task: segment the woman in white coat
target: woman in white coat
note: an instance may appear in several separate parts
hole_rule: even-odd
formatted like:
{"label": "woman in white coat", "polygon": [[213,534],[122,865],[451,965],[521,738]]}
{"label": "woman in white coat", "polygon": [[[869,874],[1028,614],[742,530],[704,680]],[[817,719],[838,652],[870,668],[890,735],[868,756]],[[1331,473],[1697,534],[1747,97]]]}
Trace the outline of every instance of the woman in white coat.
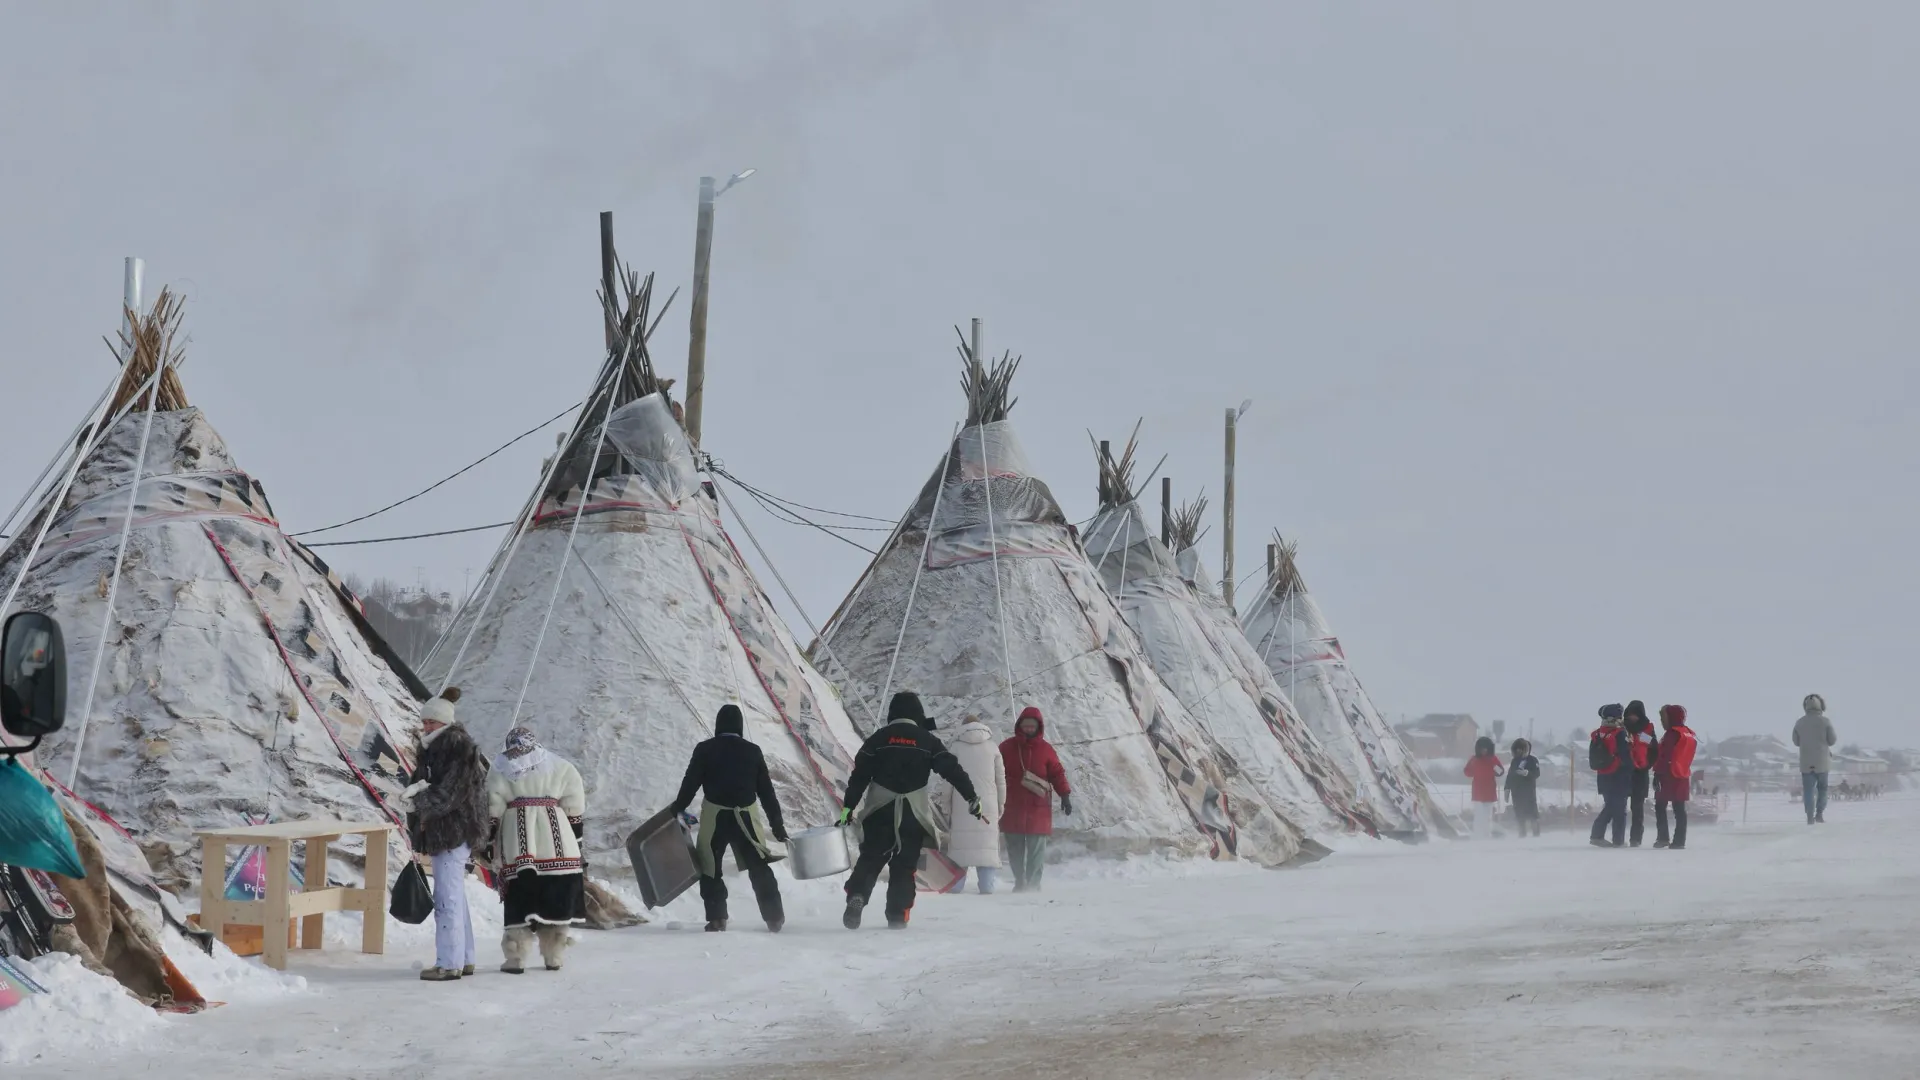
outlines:
{"label": "woman in white coat", "polygon": [[947,818],[951,825],[944,852],[962,871],[953,891],[964,891],[967,869],[976,869],[980,894],[992,894],[1001,862],[999,824],[1007,794],[1005,766],[990,729],[977,716],[969,715],[947,746],[973,781],[982,806],[980,819],[970,814],[964,798],[950,785],[944,785]]}

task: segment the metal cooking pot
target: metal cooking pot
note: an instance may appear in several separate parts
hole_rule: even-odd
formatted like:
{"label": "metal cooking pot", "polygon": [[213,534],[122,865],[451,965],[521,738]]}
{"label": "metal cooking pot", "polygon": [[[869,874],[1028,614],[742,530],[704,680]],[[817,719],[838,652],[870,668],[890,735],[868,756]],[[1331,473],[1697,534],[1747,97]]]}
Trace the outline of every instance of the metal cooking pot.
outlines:
{"label": "metal cooking pot", "polygon": [[846,872],[852,866],[852,852],[856,845],[852,826],[838,826],[828,825],[813,828],[791,835],[787,845],[793,878],[804,880],[826,877]]}

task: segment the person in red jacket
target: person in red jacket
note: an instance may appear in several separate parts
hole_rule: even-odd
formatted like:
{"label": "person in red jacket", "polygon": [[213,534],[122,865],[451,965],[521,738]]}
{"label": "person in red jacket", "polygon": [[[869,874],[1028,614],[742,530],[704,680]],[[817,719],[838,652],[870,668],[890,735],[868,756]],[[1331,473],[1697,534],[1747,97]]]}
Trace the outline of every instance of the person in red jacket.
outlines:
{"label": "person in red jacket", "polygon": [[1052,794],[1059,794],[1062,814],[1072,815],[1071,787],[1057,753],[1044,736],[1044,721],[1039,708],[1027,707],[1018,718],[1015,735],[999,744],[1007,778],[1007,800],[1000,827],[1007,843],[1015,893],[1039,890],[1048,841],[1052,831]]}
{"label": "person in red jacket", "polygon": [[[1690,799],[1691,767],[1697,745],[1696,737],[1686,722],[1686,710],[1682,705],[1663,705],[1659,713],[1661,724],[1665,730],[1660,743],[1656,767],[1655,804],[1657,835],[1654,847],[1675,850],[1684,850],[1687,827],[1686,805]],[[1669,843],[1667,810],[1670,803],[1674,814],[1674,829]]]}
{"label": "person in red jacket", "polygon": [[[1620,848],[1625,846],[1627,804],[1632,788],[1631,751],[1623,725],[1624,708],[1616,703],[1600,708],[1601,726],[1591,734],[1589,749],[1589,766],[1594,771],[1604,806],[1593,822],[1590,841],[1596,847]],[[1610,827],[1612,836],[1610,844],[1605,837]]]}
{"label": "person in red jacket", "polygon": [[1491,838],[1494,810],[1498,802],[1498,788],[1495,781],[1506,773],[1497,756],[1493,739],[1481,736],[1476,743],[1474,756],[1467,761],[1463,771],[1472,781],[1471,797],[1474,811],[1473,834],[1476,838]]}

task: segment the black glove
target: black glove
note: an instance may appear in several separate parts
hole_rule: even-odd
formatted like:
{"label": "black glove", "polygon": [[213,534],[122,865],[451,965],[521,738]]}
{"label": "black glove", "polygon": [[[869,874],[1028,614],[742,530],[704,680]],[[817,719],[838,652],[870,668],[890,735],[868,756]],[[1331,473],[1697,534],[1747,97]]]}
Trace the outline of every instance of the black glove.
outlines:
{"label": "black glove", "polygon": [[778,842],[784,844],[789,841],[789,836],[783,824],[773,824],[770,829],[773,839]]}
{"label": "black glove", "polygon": [[1066,816],[1071,816],[1073,812],[1070,795],[1061,795],[1061,813]]}
{"label": "black glove", "polygon": [[984,814],[981,801],[977,797],[968,801],[967,805],[969,813],[977,819],[983,822],[987,820]]}

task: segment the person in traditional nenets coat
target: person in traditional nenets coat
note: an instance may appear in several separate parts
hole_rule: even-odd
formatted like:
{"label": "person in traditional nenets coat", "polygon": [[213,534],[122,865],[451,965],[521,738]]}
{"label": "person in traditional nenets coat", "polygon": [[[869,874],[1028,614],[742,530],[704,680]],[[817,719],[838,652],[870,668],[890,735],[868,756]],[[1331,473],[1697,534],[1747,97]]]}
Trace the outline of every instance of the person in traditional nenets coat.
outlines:
{"label": "person in traditional nenets coat", "polygon": [[957,790],[973,816],[985,820],[976,789],[958,760],[933,733],[934,726],[916,693],[899,692],[889,702],[887,724],[868,737],[859,750],[844,795],[840,824],[851,822],[859,806],[862,836],[859,855],[846,887],[848,901],[842,924],[856,930],[883,865],[890,871],[885,911],[890,929],[905,929],[915,898],[915,877],[923,844],[937,836],[927,788],[930,776],[936,772]]}
{"label": "person in traditional nenets coat", "polygon": [[708,932],[725,931],[728,920],[728,891],[721,874],[721,862],[729,847],[752,884],[761,915],[770,931],[777,933],[785,926],[782,899],[771,866],[768,838],[783,844],[788,840],[779,803],[761,747],[745,739],[743,714],[737,705],[726,704],[717,712],[715,736],[695,746],[678,795],[670,809],[674,815],[684,814],[696,795],[704,791],[696,853],[700,874],[700,892],[705,906]]}
{"label": "person in traditional nenets coat", "polygon": [[465,884],[472,848],[486,843],[490,833],[488,795],[489,772],[486,759],[464,726],[456,721],[454,707],[461,694],[458,688],[450,687],[422,707],[423,739],[413,774],[414,783],[406,789],[413,811],[410,823],[416,857],[429,857],[433,874],[437,964],[419,972],[424,981],[451,981],[474,973],[475,943]]}
{"label": "person in traditional nenets coat", "polygon": [[492,853],[505,908],[502,971],[520,975],[536,939],[547,970],[561,969],[571,926],[585,923],[585,862],[580,843],[584,831],[585,789],[576,766],[540,747],[532,730],[518,725],[505,736],[505,752],[495,759],[488,788],[494,839]]}

